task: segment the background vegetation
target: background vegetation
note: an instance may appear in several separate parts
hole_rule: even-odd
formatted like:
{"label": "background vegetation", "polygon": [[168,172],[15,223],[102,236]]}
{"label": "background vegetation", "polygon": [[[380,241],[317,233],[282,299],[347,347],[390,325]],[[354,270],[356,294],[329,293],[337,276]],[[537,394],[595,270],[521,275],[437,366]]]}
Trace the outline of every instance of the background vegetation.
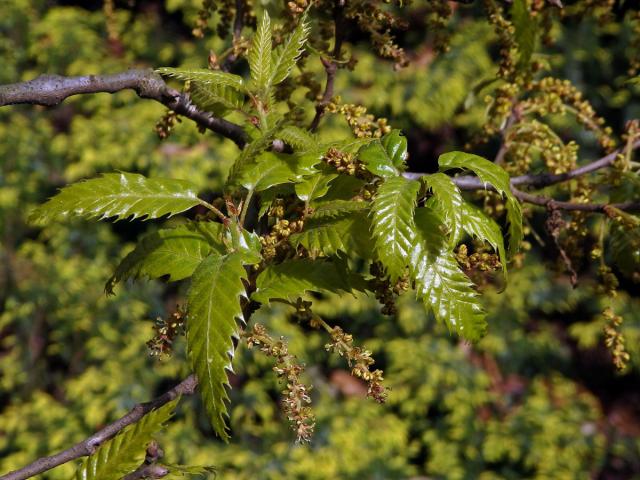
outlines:
{"label": "background vegetation", "polygon": [[[318,298],[315,310],[333,325],[340,325],[373,352],[391,390],[386,405],[365,401],[366,386],[349,376],[343,360],[323,353],[324,336],[292,321],[284,311],[258,312],[256,320],[288,339],[290,350],[308,366],[317,420],[316,432],[311,445],[297,445],[277,403],[280,386],[271,371],[273,361],[242,345],[236,358],[231,397],[232,441],[228,446],[214,437],[197,398],[185,399],[162,437],[162,446],[174,462],[215,466],[221,478],[293,478],[610,479],[640,478],[640,304],[636,282],[638,251],[627,247],[615,270],[621,282],[615,297],[589,274],[590,264],[578,264],[580,281],[574,290],[544,229],[544,209],[531,213],[527,252],[511,270],[506,291],[487,283],[483,296],[489,316],[489,334],[473,347],[450,334],[407,295],[400,298],[396,322],[381,314],[373,296]],[[74,97],[55,108],[13,107],[0,110],[0,471],[8,471],[79,441],[135,404],[163,391],[187,373],[183,338],[176,343],[173,358],[151,358],[143,340],[152,338],[155,318],[165,317],[182,301],[183,289],[158,282],[128,284],[114,297],[105,297],[103,284],[140,234],[156,227],[143,223],[100,224],[76,221],[36,228],[26,223],[29,211],[67,183],[113,170],[136,171],[146,175],[189,179],[204,189],[219,190],[237,150],[233,143],[213,135],[201,135],[190,121],[178,124],[168,139],[161,142],[153,127],[164,112],[161,105],[140,100],[131,92]],[[479,13],[480,5],[453,4],[449,52],[435,56],[425,2],[415,1],[402,15],[411,21],[399,38],[411,63],[400,71],[376,60],[369,45],[353,37],[354,72],[339,71],[335,88],[344,102],[362,104],[408,135],[412,170],[433,172],[438,153],[465,146],[486,122],[487,108],[479,85],[496,74],[498,58],[495,32]],[[132,66],[201,66],[211,51],[222,52],[228,45],[208,32],[201,40],[190,35],[202,2],[186,0],[116,2],[113,12],[98,1],[0,0],[0,84],[30,79],[43,72],[71,75],[118,72]],[[554,32],[557,42],[540,56],[554,76],[572,79],[614,131],[622,131],[626,121],[640,116],[640,86],[628,80],[629,57],[633,57],[633,2],[626,2],[604,21],[596,15],[570,17]],[[631,359],[626,369],[618,373],[603,342],[604,309],[609,306],[625,319],[622,328]],[[579,139],[583,158],[600,157],[596,138],[564,118],[555,123],[564,136]],[[345,121],[331,116],[325,135],[348,132]],[[51,470],[44,478],[70,478],[74,464]],[[599,2],[574,2],[564,8],[578,8],[584,3],[594,12]],[[492,142],[477,148],[491,157],[496,151]],[[322,65],[309,65],[322,79]]]}

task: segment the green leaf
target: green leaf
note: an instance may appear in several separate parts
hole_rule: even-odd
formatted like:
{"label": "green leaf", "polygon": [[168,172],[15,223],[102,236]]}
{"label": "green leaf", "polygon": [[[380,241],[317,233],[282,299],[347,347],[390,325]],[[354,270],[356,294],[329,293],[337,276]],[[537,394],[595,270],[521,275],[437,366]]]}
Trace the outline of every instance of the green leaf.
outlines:
{"label": "green leaf", "polygon": [[372,247],[369,236],[362,233],[369,231],[368,217],[362,212],[353,212],[348,214],[334,218],[328,216],[317,218],[313,215],[305,221],[304,231],[289,236],[290,243],[295,247],[302,246],[309,251],[310,256],[314,258],[321,256],[331,256],[340,252],[353,253],[363,258],[370,258],[372,254]]}
{"label": "green leaf", "polygon": [[169,281],[177,281],[191,276],[203,259],[214,252],[225,254],[224,246],[221,241],[222,225],[214,222],[194,222],[171,229],[165,229],[145,235],[131,252],[121,261],[112,277],[108,281],[104,289],[111,295],[116,284],[131,278],[147,277],[151,279],[168,276]]}
{"label": "green leaf", "polygon": [[509,246],[508,250],[510,258],[517,253],[524,236],[522,210],[520,202],[513,196],[507,197],[506,210],[508,226]]}
{"label": "green leaf", "polygon": [[372,232],[377,256],[385,267],[393,282],[404,274],[414,246],[415,233],[414,212],[420,183],[400,176],[389,178],[380,186],[371,206]]}
{"label": "green leaf", "polygon": [[228,441],[229,437],[225,421],[227,414],[226,405],[228,395],[225,387],[229,387],[226,369],[232,371],[231,361],[234,353],[234,338],[238,337],[238,327],[236,321],[244,321],[239,297],[246,296],[243,281],[246,277],[244,252],[238,251],[222,256],[208,256],[196,269],[192,278],[192,283],[187,295],[188,315],[186,326],[187,345],[191,368],[197,376],[202,399],[214,430],[223,440]]}
{"label": "green leaf", "polygon": [[320,146],[317,141],[311,133],[306,130],[295,126],[290,125],[284,127],[278,132],[277,136],[283,140],[287,144],[297,150],[306,151],[316,149]]}
{"label": "green leaf", "polygon": [[279,155],[272,152],[263,152],[254,162],[249,164],[245,170],[241,173],[239,183],[248,190],[263,191],[273,186],[290,182],[296,177],[296,173],[292,167],[292,163],[284,160],[283,155]]}
{"label": "green leaf", "polygon": [[160,74],[172,77],[182,81],[190,83],[190,96],[196,106],[203,110],[210,111],[217,115],[222,115],[231,110],[239,109],[244,105],[245,89],[242,77],[226,72],[203,69],[180,69],[164,67],[156,70]]}
{"label": "green leaf", "polygon": [[84,459],[76,471],[75,480],[119,480],[139,467],[145,459],[147,447],[155,435],[171,417],[179,398],[172,401],[159,408],[148,413],[137,422],[127,426],[117,435],[104,443],[90,456]]}
{"label": "green leaf", "polygon": [[353,176],[345,175],[339,175],[330,185],[329,190],[325,196],[323,196],[322,201],[345,200],[351,200],[358,196],[361,192],[366,183],[363,180]]}
{"label": "green leaf", "polygon": [[311,257],[315,258],[319,256],[330,256],[335,254],[340,251],[347,252],[348,248],[344,242],[344,238],[352,224],[351,220],[340,219],[315,222],[308,220],[303,231],[290,236],[289,241],[294,247],[301,246],[308,250]]}
{"label": "green leaf", "polygon": [[611,253],[612,260],[624,276],[637,282],[638,273],[640,264],[640,228],[635,228],[629,229],[616,223],[610,228],[610,234],[608,239]]}
{"label": "green leaf", "polygon": [[520,204],[511,191],[509,174],[498,165],[488,160],[476,155],[463,152],[449,152],[439,157],[439,164],[442,170],[446,170],[454,168],[466,169],[474,172],[484,183],[492,185],[500,194],[506,197],[507,220],[509,224],[509,255],[513,256],[518,250],[523,237],[522,217],[522,213]]}
{"label": "green leaf", "polygon": [[310,29],[306,13],[301,18],[295,29],[287,38],[284,43],[275,49],[272,60],[273,68],[273,72],[268,86],[276,85],[286,79],[289,75],[303,51]]}
{"label": "green leaf", "polygon": [[252,168],[257,157],[270,146],[277,128],[272,128],[245,146],[235,161],[230,170],[226,185],[226,189],[237,187],[243,175],[244,171]]}
{"label": "green leaf", "polygon": [[222,85],[234,88],[235,90],[242,91],[244,90],[243,78],[241,76],[225,72],[205,69],[184,69],[164,67],[155,70],[162,75],[169,76],[185,82],[190,82],[193,84],[212,86]]}
{"label": "green leaf", "polygon": [[436,319],[445,323],[450,329],[469,341],[478,341],[486,332],[486,316],[472,283],[460,268],[450,246],[442,234],[442,220],[434,210],[425,207],[416,209],[415,222],[418,229],[415,246],[411,253],[410,271],[411,277],[415,284],[416,294],[433,313]]}
{"label": "green leaf", "polygon": [[252,41],[248,54],[248,59],[251,77],[257,90],[266,90],[270,81],[272,69],[272,34],[269,14],[265,9],[261,20]]}
{"label": "green leaf", "polygon": [[175,478],[183,478],[186,476],[196,476],[209,478],[209,474],[214,474],[214,479],[217,472],[216,467],[210,466],[200,466],[182,465],[162,463],[161,466],[166,468],[169,473],[163,477],[163,480],[171,480]]}
{"label": "green leaf", "polygon": [[262,246],[259,235],[255,232],[251,232],[245,229],[238,223],[233,223],[224,231],[225,241],[231,247],[234,252],[241,252],[244,256],[244,264],[254,264],[259,263],[262,259],[261,252]]}
{"label": "green leaf", "polygon": [[325,145],[325,152],[328,148],[333,147],[347,153],[356,154],[364,147],[372,143],[378,142],[381,140],[376,138],[362,137],[364,138],[348,138],[345,140],[333,142]]}
{"label": "green leaf", "polygon": [[101,219],[112,217],[119,219],[131,217],[135,219],[141,217],[148,219],[158,218],[168,214],[170,216],[184,211],[200,203],[195,185],[183,180],[148,178],[138,174],[120,172],[102,175],[101,177],[75,183],[62,189],[58,194],[36,209],[30,216],[30,221],[42,223],[72,215],[82,216],[88,218],[101,217]]}
{"label": "green leaf", "polygon": [[360,148],[358,155],[358,159],[365,164],[366,168],[372,173],[384,178],[396,176],[400,174],[405,168],[405,162],[408,156],[407,149],[407,138],[403,136],[399,130],[394,130],[381,138],[371,142]]}
{"label": "green leaf", "polygon": [[518,47],[519,56],[518,63],[518,68],[523,69],[527,68],[535,48],[537,33],[537,22],[531,15],[526,0],[514,0],[512,5],[511,12],[512,19],[515,30],[514,37]]}
{"label": "green leaf", "polygon": [[460,206],[461,215],[464,220],[461,227],[471,236],[485,242],[489,243],[494,249],[498,253],[505,277],[507,273],[507,261],[504,244],[504,239],[499,225],[490,217],[480,209],[469,203],[465,202]]}
{"label": "green leaf", "polygon": [[498,165],[480,156],[464,152],[454,151],[440,155],[438,162],[441,170],[447,170],[455,168],[470,170],[476,174],[483,183],[492,185],[501,195],[511,194],[509,174]]}
{"label": "green leaf", "polygon": [[325,195],[329,189],[329,184],[339,175],[335,174],[325,174],[320,172],[305,178],[299,183],[295,184],[295,191],[298,198],[308,204],[308,203]]}
{"label": "green leaf", "polygon": [[368,203],[363,201],[337,200],[333,200],[314,204],[313,212],[313,218],[318,219],[328,217],[342,217],[350,214],[354,212],[361,212],[365,210],[369,207]]}
{"label": "green leaf", "polygon": [[319,171],[315,168],[322,160],[323,156],[323,151],[316,149],[309,150],[311,151],[296,153],[290,156],[290,162],[297,176],[301,177],[307,175],[313,175]]}
{"label": "green leaf", "polygon": [[241,109],[244,103],[244,94],[233,88],[225,85],[202,85],[195,83],[191,85],[190,94],[194,104],[202,110],[213,112],[216,115],[221,116],[232,110],[237,110]]}
{"label": "green leaf", "polygon": [[321,293],[325,292],[336,293],[353,291],[351,276],[357,277],[354,283],[361,284],[365,281],[355,274],[345,275],[344,271],[333,262],[307,259],[298,259],[285,261],[276,265],[269,265],[256,279],[256,292],[252,295],[252,299],[263,304],[269,303],[269,299],[282,299],[294,302],[297,298],[302,297],[309,291]]}
{"label": "green leaf", "polygon": [[465,202],[458,188],[450,177],[442,173],[436,173],[422,177],[423,182],[431,189],[433,196],[430,200],[432,205],[441,215],[451,232],[451,239],[452,245],[457,244],[462,236],[463,226],[463,215],[461,207]]}

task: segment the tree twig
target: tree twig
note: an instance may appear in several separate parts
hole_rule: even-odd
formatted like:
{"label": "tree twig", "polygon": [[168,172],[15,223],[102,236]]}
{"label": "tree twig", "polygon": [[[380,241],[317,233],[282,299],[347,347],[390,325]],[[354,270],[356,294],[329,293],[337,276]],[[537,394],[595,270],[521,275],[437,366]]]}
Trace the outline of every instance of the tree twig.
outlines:
{"label": "tree twig", "polygon": [[550,205],[557,209],[571,211],[579,211],[601,213],[607,213],[607,208],[613,208],[625,211],[636,211],[640,210],[640,201],[631,201],[619,203],[579,203],[563,201],[559,201],[549,197],[543,196],[535,195],[512,188],[512,192],[520,201],[536,205],[547,207]]}
{"label": "tree twig", "polygon": [[151,411],[164,405],[179,396],[193,394],[197,385],[197,380],[195,376],[191,375],[171,389],[155,399],[145,403],[137,404],[124,416],[100,430],[91,436],[66,450],[50,456],[41,458],[18,470],[10,472],[0,477],[0,480],[24,480],[52,469],[60,465],[81,457],[91,455],[103,443],[114,436],[127,426],[136,422]]}
{"label": "tree twig", "polygon": [[242,149],[247,142],[249,137],[241,126],[200,110],[190,101],[189,96],[169,87],[159,75],[148,69],[134,69],[123,72],[109,75],[94,75],[70,77],[55,75],[41,75],[33,80],[0,86],[0,107],[17,104],[30,104],[48,106],[55,106],[74,94],[114,93],[131,88],[142,98],[155,100],[176,113],[192,120],[202,127],[210,130],[232,140]]}
{"label": "tree twig", "polygon": [[[540,174],[527,174],[514,177],[511,178],[511,185],[515,187],[522,186],[528,186],[534,188],[541,188],[571,180],[592,172],[611,166],[614,162],[619,154],[623,153],[624,149],[619,149],[597,160],[565,173],[559,174],[544,173]],[[487,188],[487,185],[482,182],[478,177],[469,175],[455,177],[453,180],[461,190],[477,190]],[[424,173],[406,172],[403,174],[406,178],[413,179],[417,179],[428,174]],[[630,149],[634,150],[640,148],[640,140],[639,140],[630,145]]]}
{"label": "tree twig", "polygon": [[338,65],[337,61],[339,61],[344,37],[343,11],[344,7],[344,2],[340,0],[336,0],[334,8],[334,46],[331,59],[321,57],[320,59],[326,71],[326,83],[324,92],[320,100],[316,106],[316,110],[315,115],[311,123],[309,128],[312,132],[317,129],[327,106],[334,95],[334,86]]}
{"label": "tree twig", "polygon": [[[244,26],[244,0],[235,0],[235,9],[236,9],[233,27],[233,41],[232,39],[233,50],[235,50],[236,43],[239,41],[242,35],[242,30]],[[234,63],[238,60],[238,56],[232,51],[225,59],[221,68],[224,71],[228,71]]]}
{"label": "tree twig", "polygon": [[511,100],[514,105],[511,110],[511,112],[504,126],[501,130],[501,134],[502,140],[501,146],[493,162],[501,166],[503,164],[505,156],[509,148],[509,145],[507,141],[507,137],[510,129],[519,119],[521,116],[520,108],[513,97]]}
{"label": "tree twig", "polygon": [[161,478],[169,474],[169,469],[165,466],[158,464],[164,455],[164,453],[155,440],[148,445],[144,462],[134,471],[126,475],[122,480],[156,479]]}

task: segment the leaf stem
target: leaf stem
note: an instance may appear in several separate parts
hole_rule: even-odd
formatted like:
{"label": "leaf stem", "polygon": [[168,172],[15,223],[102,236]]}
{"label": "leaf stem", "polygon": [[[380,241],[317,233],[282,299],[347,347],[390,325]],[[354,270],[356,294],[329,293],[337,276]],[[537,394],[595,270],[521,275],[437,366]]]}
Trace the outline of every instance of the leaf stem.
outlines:
{"label": "leaf stem", "polygon": [[204,206],[205,207],[211,211],[217,216],[225,223],[228,221],[228,217],[222,213],[219,209],[204,200],[200,199],[198,199],[200,205]]}
{"label": "leaf stem", "polygon": [[243,203],[243,206],[240,218],[240,224],[245,228],[245,224],[246,216],[250,206],[250,203],[254,194],[254,189],[252,188],[253,189],[249,189],[247,194]]}

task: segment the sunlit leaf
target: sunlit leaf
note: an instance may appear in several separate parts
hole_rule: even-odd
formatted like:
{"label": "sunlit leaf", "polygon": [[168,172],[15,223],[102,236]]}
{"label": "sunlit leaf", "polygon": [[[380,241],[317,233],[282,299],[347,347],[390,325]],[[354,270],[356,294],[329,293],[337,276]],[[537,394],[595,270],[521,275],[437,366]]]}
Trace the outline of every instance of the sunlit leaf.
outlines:
{"label": "sunlit leaf", "polygon": [[187,295],[188,315],[186,326],[187,346],[191,367],[197,376],[200,393],[211,423],[216,433],[227,442],[229,438],[226,423],[228,395],[226,389],[229,385],[227,371],[232,371],[231,363],[234,353],[234,337],[238,337],[238,328],[237,321],[244,321],[240,301],[241,297],[246,296],[243,281],[246,277],[245,264],[245,253],[238,251],[223,256],[213,255],[206,258],[196,269],[192,278],[192,283]]}
{"label": "sunlit leaf", "polygon": [[156,72],[186,82],[196,83],[202,86],[206,85],[213,86],[222,85],[232,87],[236,90],[241,91],[244,89],[244,83],[241,76],[230,73],[217,70],[201,69],[187,69],[163,67],[156,69]]}
{"label": "sunlit leaf", "polygon": [[433,206],[441,215],[445,223],[450,230],[452,242],[455,245],[460,239],[462,233],[463,215],[461,207],[465,202],[458,188],[450,177],[442,173],[436,173],[422,177],[423,182],[430,188],[433,194],[431,198]]}
{"label": "sunlit leaf", "polygon": [[284,127],[278,132],[277,136],[283,140],[287,144],[297,150],[304,151],[309,151],[319,147],[317,140],[307,130],[294,126],[290,125]]}
{"label": "sunlit leaf", "polygon": [[89,218],[99,217],[104,218],[116,217],[116,219],[137,218],[151,219],[182,212],[200,203],[195,186],[188,181],[145,177],[139,174],[121,172],[105,174],[100,177],[72,184],[64,188],[56,195],[31,213],[30,222],[45,222],[74,215]]}
{"label": "sunlit leaf", "polygon": [[250,170],[254,167],[257,157],[270,146],[278,127],[274,127],[247,144],[240,153],[236,159],[230,170],[226,185],[227,189],[239,186],[242,177],[245,171]]}
{"label": "sunlit leaf", "polygon": [[498,224],[480,209],[469,203],[466,202],[461,205],[460,209],[463,220],[462,227],[464,231],[472,237],[490,244],[498,254],[505,276],[507,272],[507,261],[502,232]]}
{"label": "sunlit leaf", "polygon": [[270,152],[263,152],[254,162],[249,164],[241,174],[239,182],[243,187],[249,190],[262,191],[276,185],[283,184],[291,181],[297,176],[292,166],[292,162],[288,162],[280,155]]}
{"label": "sunlit leaf", "polygon": [[262,16],[248,52],[248,59],[251,77],[255,85],[258,90],[265,89],[268,87],[272,71],[272,37],[270,17],[266,9],[265,9]]}
{"label": "sunlit leaf", "polygon": [[425,207],[416,209],[415,218],[417,234],[415,245],[411,253],[410,271],[411,277],[415,284],[416,294],[433,313],[436,319],[446,324],[450,329],[469,341],[478,341],[486,332],[486,315],[472,283],[460,268],[452,250],[442,233],[442,220],[434,210]]}
{"label": "sunlit leaf", "polygon": [[363,258],[370,258],[372,254],[372,246],[369,236],[363,233],[369,230],[368,219],[364,212],[353,211],[349,212],[345,211],[344,214],[335,216],[320,216],[316,218],[312,215],[305,223],[304,230],[289,237],[290,242],[295,247],[302,245],[313,258],[320,256],[331,256],[339,252],[354,253]]}
{"label": "sunlit leaf", "polygon": [[354,288],[353,284],[360,286],[365,282],[362,278],[353,273],[346,275],[342,268],[330,261],[300,259],[286,261],[279,264],[268,266],[258,277],[256,281],[256,292],[252,295],[252,299],[261,303],[268,303],[270,299],[281,299],[293,301],[311,291],[320,293],[327,292],[334,293],[349,292]]}
{"label": "sunlit leaf", "polygon": [[310,29],[309,22],[305,13],[300,19],[298,24],[293,32],[287,36],[283,44],[277,47],[272,54],[272,75],[270,81],[270,85],[275,85],[286,79],[289,75],[303,51]]}
{"label": "sunlit leaf", "polygon": [[221,241],[222,225],[214,222],[193,222],[176,228],[160,230],[149,234],[141,238],[133,251],[128,254],[120,263],[113,275],[108,281],[105,287],[106,293],[112,293],[115,285],[130,278],[140,278],[145,277],[152,279],[167,276],[169,281],[177,281],[191,276],[196,268],[204,258],[213,253],[223,254],[225,250]]}
{"label": "sunlit leaf", "polygon": [[372,141],[361,148],[358,153],[358,159],[365,164],[366,168],[373,174],[383,177],[389,177],[396,176],[403,171],[406,167],[405,163],[408,155],[407,150],[407,138],[398,130],[394,130],[380,138]]}
{"label": "sunlit leaf", "polygon": [[371,207],[372,229],[372,235],[375,242],[376,253],[393,281],[404,275],[414,245],[415,237],[414,211],[420,186],[419,182],[405,179],[403,176],[388,178],[379,188]]}
{"label": "sunlit leaf", "polygon": [[446,170],[454,168],[469,170],[475,173],[479,178],[483,182],[494,187],[500,194],[506,197],[507,219],[509,226],[509,253],[512,257],[518,250],[523,237],[522,216],[521,205],[511,191],[509,174],[498,165],[488,160],[476,155],[463,152],[449,152],[440,156],[438,160],[440,166],[442,170]]}
{"label": "sunlit leaf", "polygon": [[191,85],[190,91],[191,97],[195,105],[202,110],[210,111],[216,115],[221,116],[232,110],[241,109],[244,103],[244,94],[233,88],[225,85],[214,85],[208,86],[195,83]]}
{"label": "sunlit leaf", "polygon": [[329,184],[339,175],[335,174],[325,174],[319,172],[311,176],[305,178],[300,182],[295,185],[295,191],[298,198],[307,203],[311,201],[322,197],[328,192]]}
{"label": "sunlit leaf", "polygon": [[347,215],[353,212],[361,212],[365,210],[369,207],[368,203],[363,201],[335,200],[325,201],[315,204],[313,210],[313,218],[318,219],[326,217],[339,217]]}

